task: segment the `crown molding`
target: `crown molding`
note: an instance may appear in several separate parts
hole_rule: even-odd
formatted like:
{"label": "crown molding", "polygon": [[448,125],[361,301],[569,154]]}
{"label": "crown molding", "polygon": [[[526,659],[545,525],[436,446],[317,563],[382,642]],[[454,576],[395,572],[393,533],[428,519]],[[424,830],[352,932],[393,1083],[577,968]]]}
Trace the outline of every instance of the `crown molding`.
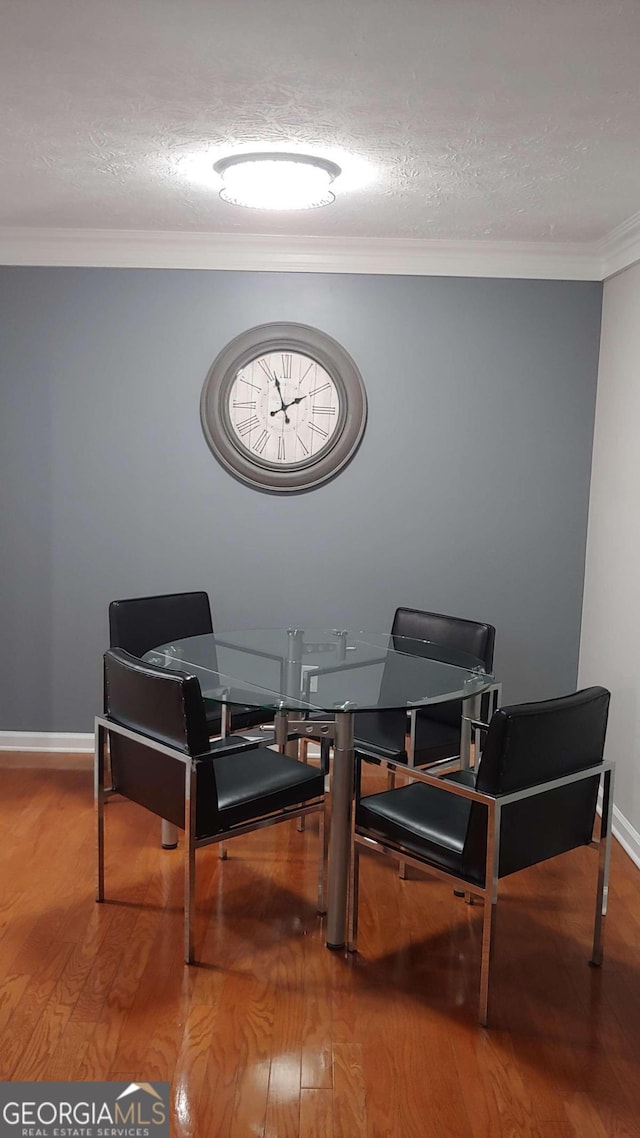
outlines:
{"label": "crown molding", "polygon": [[602,280],[602,253],[593,245],[523,242],[386,239],[371,240],[309,237],[263,236],[157,231],[0,228],[0,263],[8,265],[184,269],[452,276],[545,279]]}
{"label": "crown molding", "polygon": [[596,248],[602,264],[602,279],[606,280],[640,261],[640,212],[629,218],[609,232]]}
{"label": "crown molding", "polygon": [[158,231],[18,228],[0,228],[0,264],[31,266],[195,269],[199,270],[272,271],[581,280],[604,281],[640,261],[640,212],[626,220],[597,242],[579,243],[420,240],[416,239],[371,239],[269,236]]}

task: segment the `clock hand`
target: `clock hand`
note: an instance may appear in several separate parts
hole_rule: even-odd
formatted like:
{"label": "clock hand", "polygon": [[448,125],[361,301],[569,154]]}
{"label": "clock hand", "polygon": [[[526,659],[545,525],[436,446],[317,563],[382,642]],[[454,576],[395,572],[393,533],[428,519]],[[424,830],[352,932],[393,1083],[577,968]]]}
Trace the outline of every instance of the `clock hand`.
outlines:
{"label": "clock hand", "polygon": [[281,411],[284,412],[284,420],[286,424],[290,424],[290,420],[286,413],[287,409],[287,405],[283,404],[282,407],[277,409],[270,412],[270,416],[273,417]]}
{"label": "clock hand", "polygon": [[286,424],[290,424],[290,420],[286,413],[287,409],[287,405],[283,403],[281,407],[277,409],[270,412],[270,416],[273,417],[281,411],[284,412],[284,420]]}
{"label": "clock hand", "polygon": [[284,419],[286,424],[291,423],[286,413],[288,404],[287,406],[282,397],[281,385],[276,375],[274,373],[273,377],[281,403],[281,407],[275,410],[270,412],[271,418],[281,410],[284,414]]}
{"label": "clock hand", "polygon": [[292,406],[300,403],[307,396],[299,396],[289,402],[285,404],[281,398],[282,407],[270,412],[271,417],[278,413],[282,410],[285,414],[285,422],[289,423],[290,421],[286,414],[287,409]]}

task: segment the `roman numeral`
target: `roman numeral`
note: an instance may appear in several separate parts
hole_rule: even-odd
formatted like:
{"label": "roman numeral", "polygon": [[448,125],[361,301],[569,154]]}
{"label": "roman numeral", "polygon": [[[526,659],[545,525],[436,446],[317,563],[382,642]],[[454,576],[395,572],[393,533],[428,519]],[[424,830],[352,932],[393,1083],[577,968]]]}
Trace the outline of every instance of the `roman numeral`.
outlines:
{"label": "roman numeral", "polygon": [[314,395],[322,392],[330,388],[331,384],[327,382],[320,386],[315,388],[309,392],[309,397]]}
{"label": "roman numeral", "polygon": [[261,434],[251,448],[258,454],[263,454],[265,447],[269,437],[268,431],[264,429]]}
{"label": "roman numeral", "polygon": [[335,407],[327,406],[321,406],[315,405],[311,407],[312,413],[318,413],[326,415],[335,415],[336,411]]}
{"label": "roman numeral", "polygon": [[259,358],[257,362],[264,373],[269,379],[273,379],[273,375],[269,368],[269,367],[263,358]]}
{"label": "roman numeral", "polygon": [[282,360],[283,378],[290,380],[291,376],[292,356],[291,353],[282,353]]}
{"label": "roman numeral", "polygon": [[278,461],[284,461],[286,456],[285,455],[285,441],[283,437],[279,435],[278,440]]}
{"label": "roman numeral", "polygon": [[238,376],[238,380],[244,383],[251,388],[259,392],[262,390],[260,386],[253,383],[249,380],[245,374],[245,369],[240,369]]}
{"label": "roman numeral", "polygon": [[254,415],[235,425],[236,432],[241,436],[244,436],[260,424],[258,416]]}
{"label": "roman numeral", "polygon": [[298,434],[296,436],[301,447],[305,455],[307,455],[310,453],[308,449],[303,441]]}
{"label": "roman numeral", "polygon": [[309,429],[314,431],[319,434],[324,438],[328,438],[329,432],[320,427],[311,420],[309,423]]}
{"label": "roman numeral", "polygon": [[256,407],[256,401],[243,401],[233,400],[233,408],[247,408],[252,409]]}

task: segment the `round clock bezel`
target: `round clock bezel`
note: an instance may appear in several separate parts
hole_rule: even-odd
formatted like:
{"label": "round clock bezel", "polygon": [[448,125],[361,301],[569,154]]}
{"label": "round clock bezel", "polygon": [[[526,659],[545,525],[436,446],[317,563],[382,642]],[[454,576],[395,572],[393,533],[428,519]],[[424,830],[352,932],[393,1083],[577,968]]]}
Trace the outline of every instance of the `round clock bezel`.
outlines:
{"label": "round clock bezel", "polygon": [[[353,359],[339,343],[321,330],[303,324],[278,322],[260,325],[242,333],[224,347],[214,361],[206,377],[201,394],[200,415],[205,438],[213,454],[231,474],[252,487],[273,492],[293,492],[311,489],[333,478],[353,457],[362,439],[367,419],[367,398],[363,380]],[[230,393],[239,371],[257,358],[273,352],[289,352],[301,354],[314,360],[326,371],[335,385],[340,408],[337,426],[327,444],[314,455],[296,463],[278,464],[263,459],[244,446],[233,429],[228,403]]]}

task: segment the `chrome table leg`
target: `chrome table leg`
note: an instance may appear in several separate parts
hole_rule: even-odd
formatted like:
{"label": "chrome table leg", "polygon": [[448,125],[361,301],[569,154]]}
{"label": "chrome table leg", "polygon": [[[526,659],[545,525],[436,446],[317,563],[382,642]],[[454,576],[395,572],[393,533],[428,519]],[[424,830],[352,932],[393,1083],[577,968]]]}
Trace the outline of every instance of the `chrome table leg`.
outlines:
{"label": "chrome table leg", "polygon": [[351,813],[353,806],[354,776],[354,717],[351,711],[336,712],[332,788],[332,806],[328,866],[327,948],[340,949],[344,947],[346,936],[346,920],[350,862],[350,841]]}

